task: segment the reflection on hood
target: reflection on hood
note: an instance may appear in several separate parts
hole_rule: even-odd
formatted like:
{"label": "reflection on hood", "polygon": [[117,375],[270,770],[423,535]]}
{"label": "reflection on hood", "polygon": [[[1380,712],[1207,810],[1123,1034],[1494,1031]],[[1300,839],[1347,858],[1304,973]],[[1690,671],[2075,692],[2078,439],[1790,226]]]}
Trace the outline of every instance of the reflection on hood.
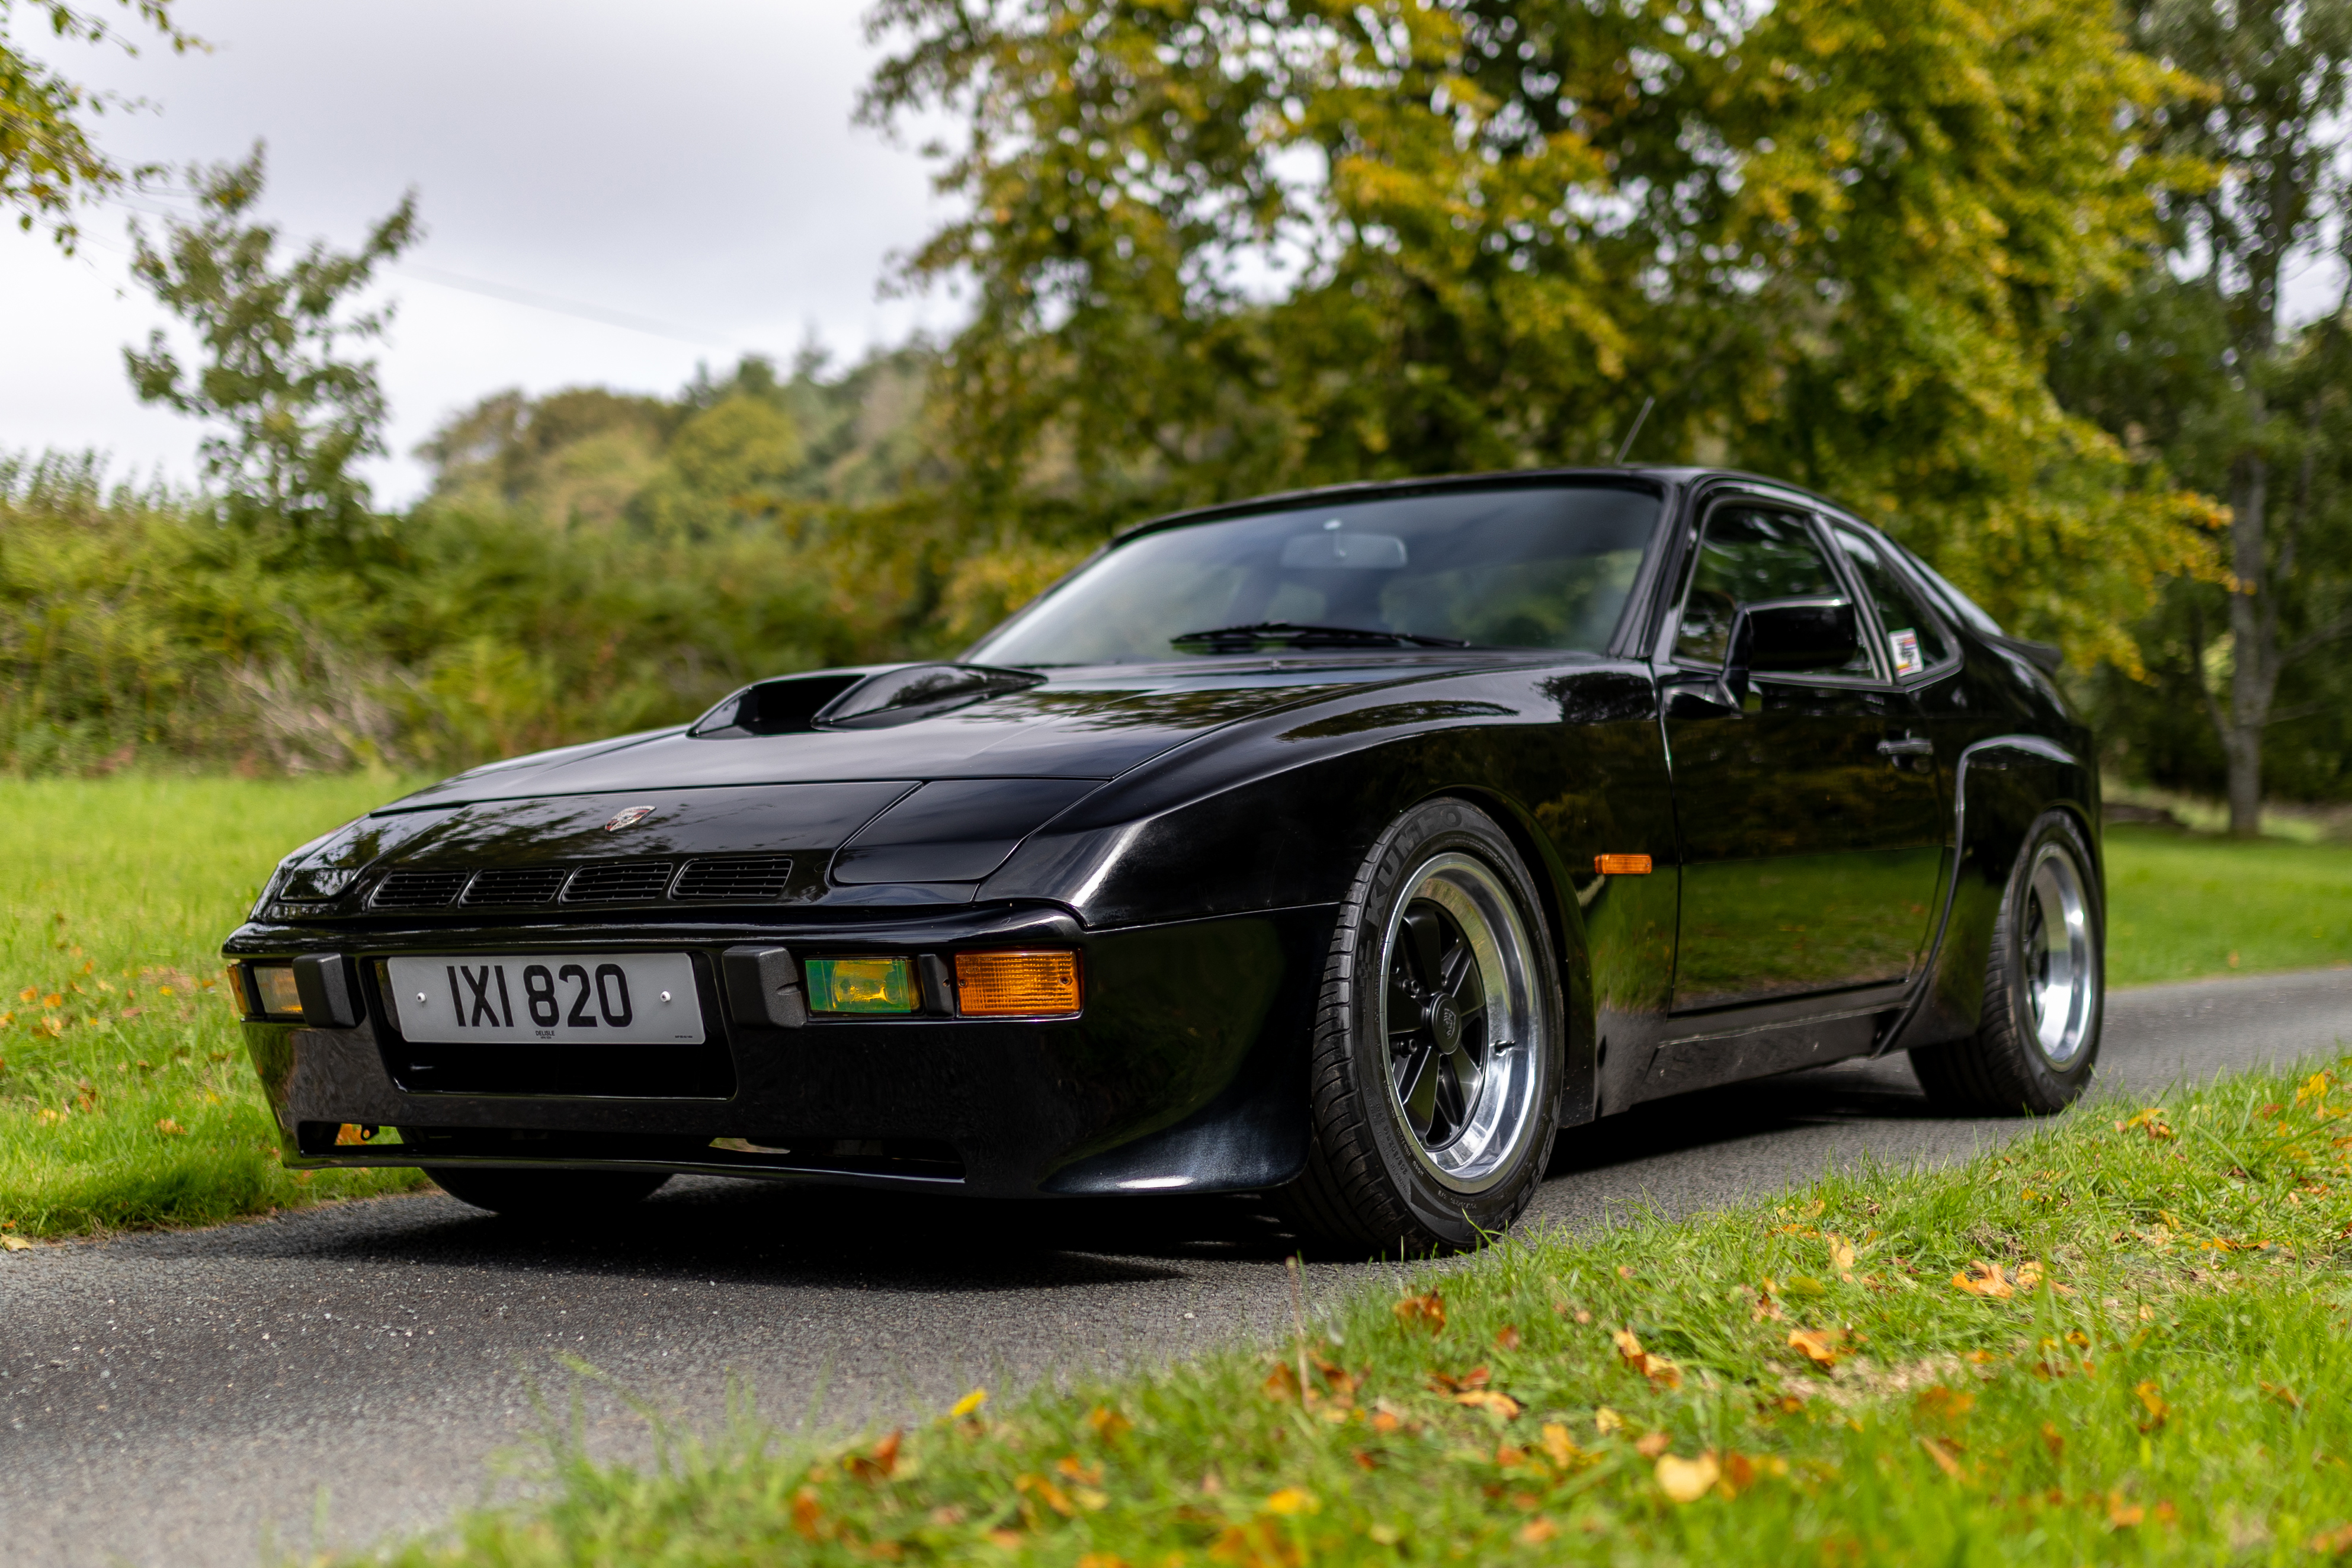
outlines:
{"label": "reflection on hood", "polygon": [[1271,710],[1431,674],[1431,661],[1387,656],[1375,663],[1316,662],[1205,670],[1198,664],[1055,673],[1045,683],[887,728],[821,730],[771,736],[690,736],[679,730],[519,758],[456,777],[398,801],[398,811],[503,799],[779,783],[1003,777],[1112,778],[1198,735]]}

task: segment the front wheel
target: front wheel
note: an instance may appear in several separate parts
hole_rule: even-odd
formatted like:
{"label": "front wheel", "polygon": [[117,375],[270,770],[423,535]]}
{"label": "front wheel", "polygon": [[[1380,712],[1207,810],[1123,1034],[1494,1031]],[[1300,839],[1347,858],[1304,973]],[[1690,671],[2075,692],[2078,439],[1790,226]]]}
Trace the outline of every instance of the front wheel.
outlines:
{"label": "front wheel", "polygon": [[2047,1114],[2063,1109],[2080,1096],[2092,1077],[2100,1041],[2104,995],[2104,900],[2089,846],[2071,816],[2053,810],[2038,819],[2012,871],[1996,922],[1979,1030],[1970,1040],[1910,1052],[1915,1071],[1932,1101],[1946,1108],[1986,1114]]}
{"label": "front wheel", "polygon": [[590,1218],[641,1201],[667,1182],[669,1173],[516,1167],[425,1166],[425,1174],[448,1194],[475,1207],[519,1218]]}
{"label": "front wheel", "polygon": [[1276,1196],[1286,1220],[1318,1244],[1353,1252],[1397,1250],[1418,1255],[1473,1248],[1511,1225],[1530,1200],[1548,1163],[1557,1123],[1564,1012],[1535,885],[1510,841],[1489,817],[1464,801],[1434,800],[1405,813],[1373,849],[1344,903],[1327,961],[1310,1073],[1312,1141],[1306,1172]]}

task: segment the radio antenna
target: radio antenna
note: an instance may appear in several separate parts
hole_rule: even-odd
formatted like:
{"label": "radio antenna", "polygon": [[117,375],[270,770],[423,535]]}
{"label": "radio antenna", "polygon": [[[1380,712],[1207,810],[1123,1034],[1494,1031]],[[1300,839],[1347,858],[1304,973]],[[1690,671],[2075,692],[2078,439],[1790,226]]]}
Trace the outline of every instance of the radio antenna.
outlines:
{"label": "radio antenna", "polygon": [[1645,397],[1643,402],[1618,451],[1613,465],[1622,466],[1632,447],[1654,403],[1654,396]]}

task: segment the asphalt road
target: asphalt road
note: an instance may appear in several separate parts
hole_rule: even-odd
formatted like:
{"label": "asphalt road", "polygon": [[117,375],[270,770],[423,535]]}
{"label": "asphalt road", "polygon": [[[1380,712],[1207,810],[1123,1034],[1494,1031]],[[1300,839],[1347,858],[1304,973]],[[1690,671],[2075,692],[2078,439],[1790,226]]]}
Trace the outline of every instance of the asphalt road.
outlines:
{"label": "asphalt road", "polygon": [[[617,1392],[707,1425],[737,1377],[775,1422],[854,1423],[945,1403],[978,1384],[1000,1390],[1076,1367],[1157,1360],[1287,1319],[1283,1237],[1246,1198],[1011,1206],[888,1199],[709,1181],[677,1183],[607,1230],[548,1239],[436,1196],[378,1200],[240,1226],[0,1254],[0,1554],[14,1564],[251,1564],[268,1546],[353,1545],[441,1524],[462,1504],[513,1491],[518,1447],[577,1395],[593,1449],[642,1453],[649,1429]],[[1576,1134],[1535,1206],[1534,1223],[1590,1225],[1644,1201],[1684,1211],[1773,1189],[1853,1160],[1948,1162],[2013,1133],[2018,1124],[1935,1116],[1900,1057],[1657,1103]],[[2133,1095],[2261,1063],[2292,1061],[2352,1040],[2352,969],[2146,988],[2111,999],[2102,1079]],[[1330,1294],[1367,1279],[1369,1266],[1314,1265],[1309,1290]],[[559,1352],[598,1367],[610,1385],[577,1383]]]}

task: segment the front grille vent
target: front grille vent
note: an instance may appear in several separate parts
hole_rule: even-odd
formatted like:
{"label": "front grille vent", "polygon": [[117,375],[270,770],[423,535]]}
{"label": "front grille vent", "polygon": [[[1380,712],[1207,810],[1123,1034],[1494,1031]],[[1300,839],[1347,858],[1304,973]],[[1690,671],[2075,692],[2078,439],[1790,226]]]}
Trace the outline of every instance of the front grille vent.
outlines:
{"label": "front grille vent", "polygon": [[793,863],[789,858],[761,857],[758,858],[708,859],[688,861],[672,890],[672,896],[679,901],[705,902],[775,902],[783,897]]}
{"label": "front grille vent", "polygon": [[543,904],[551,902],[564,884],[567,873],[562,867],[489,868],[476,873],[461,900],[466,906],[513,906]]}
{"label": "front grille vent", "polygon": [[379,883],[370,900],[370,907],[412,909],[442,908],[454,904],[467,884],[470,873],[462,871],[403,871],[391,873]]}
{"label": "front grille vent", "polygon": [[667,887],[672,867],[667,862],[637,862],[584,865],[572,873],[562,895],[566,904],[653,902],[661,900]]}

